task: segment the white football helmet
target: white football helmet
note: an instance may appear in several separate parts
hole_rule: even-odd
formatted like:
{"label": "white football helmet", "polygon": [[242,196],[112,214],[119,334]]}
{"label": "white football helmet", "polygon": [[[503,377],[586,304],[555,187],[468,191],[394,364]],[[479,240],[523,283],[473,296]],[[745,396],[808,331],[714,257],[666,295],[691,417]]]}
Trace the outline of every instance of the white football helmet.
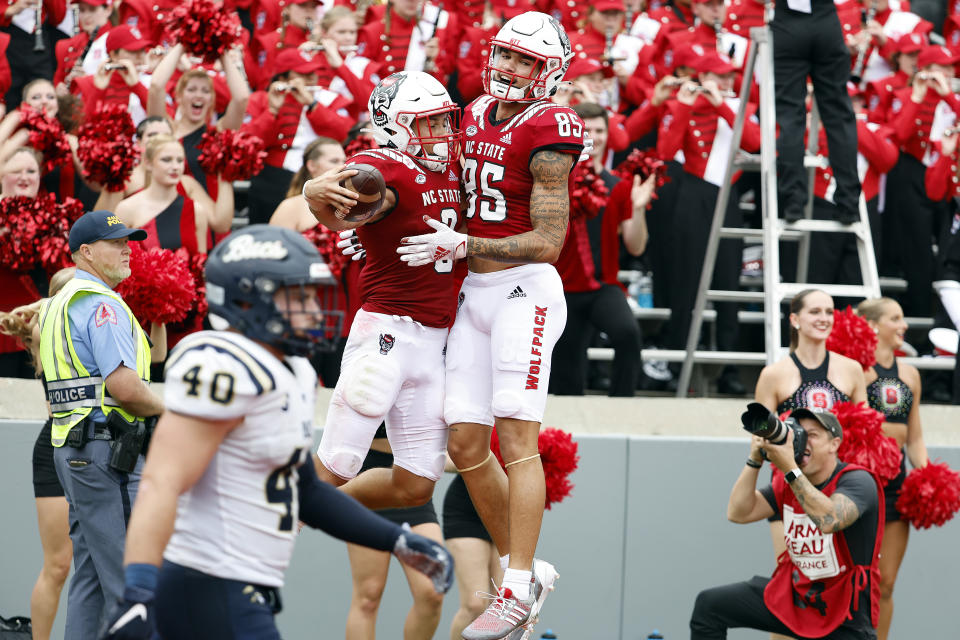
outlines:
{"label": "white football helmet", "polygon": [[[402,71],[382,79],[371,94],[368,106],[373,136],[379,146],[396,149],[413,157],[426,168],[435,171],[441,171],[450,163],[458,160],[460,139],[460,109],[451,99],[444,86],[431,75],[418,71]],[[443,130],[437,130],[433,127],[437,119],[433,116],[443,116]]]}
{"label": "white football helmet", "polygon": [[[482,82],[486,93],[501,100],[523,102],[545,99],[552,95],[563,78],[573,54],[569,40],[562,26],[552,17],[543,13],[531,11],[516,16],[506,22],[492,41],[488,62],[482,71]],[[505,49],[538,61],[528,75],[498,67],[500,52]]]}

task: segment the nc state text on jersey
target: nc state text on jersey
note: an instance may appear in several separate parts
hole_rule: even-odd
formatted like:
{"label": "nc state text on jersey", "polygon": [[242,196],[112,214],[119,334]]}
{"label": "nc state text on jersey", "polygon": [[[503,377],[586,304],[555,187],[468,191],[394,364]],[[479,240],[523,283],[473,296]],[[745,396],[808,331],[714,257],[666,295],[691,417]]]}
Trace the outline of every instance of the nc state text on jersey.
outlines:
{"label": "nc state text on jersey", "polygon": [[460,204],[460,189],[431,189],[426,191],[422,192],[423,205],[427,206],[438,203],[443,204],[449,203]]}
{"label": "nc state text on jersey", "polygon": [[503,161],[506,150],[504,146],[494,144],[482,141],[468,140],[466,143],[466,148],[465,153],[481,156],[494,160]]}

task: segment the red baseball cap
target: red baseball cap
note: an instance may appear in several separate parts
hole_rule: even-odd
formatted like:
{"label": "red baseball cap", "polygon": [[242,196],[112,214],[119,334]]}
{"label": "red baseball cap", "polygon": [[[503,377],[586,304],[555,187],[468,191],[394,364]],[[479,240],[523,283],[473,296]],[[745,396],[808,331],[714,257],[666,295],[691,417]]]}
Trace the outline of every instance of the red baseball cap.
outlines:
{"label": "red baseball cap", "polygon": [[318,57],[311,55],[310,53],[293,48],[289,48],[280,52],[277,56],[274,65],[274,74],[280,74],[292,71],[303,74],[313,73],[322,68],[322,64]]}
{"label": "red baseball cap", "polygon": [[698,69],[699,59],[707,53],[706,49],[700,44],[692,43],[687,43],[679,46],[672,54],[672,65],[671,69],[675,69],[679,67],[685,67]]}
{"label": "red baseball cap", "polygon": [[927,45],[927,40],[922,34],[914,33],[907,33],[896,39],[895,45],[898,52],[907,54],[919,52]]}
{"label": "red baseball cap", "polygon": [[598,12],[609,11],[616,11],[625,12],[625,5],[623,0],[597,0],[590,4],[593,10]]}
{"label": "red baseball cap", "polygon": [[602,73],[604,78],[611,78],[614,74],[613,69],[609,66],[603,64],[597,60],[592,58],[576,58],[571,64],[564,76],[564,80],[574,80],[581,76],[598,71]]}
{"label": "red baseball cap", "polygon": [[79,4],[86,4],[92,6],[97,6],[112,5],[113,0],[79,0]]}
{"label": "red baseball cap", "polygon": [[111,29],[107,35],[106,46],[108,52],[112,52],[118,50],[139,51],[152,46],[152,42],[143,38],[140,32],[137,28],[125,24],[121,24]]}
{"label": "red baseball cap", "polygon": [[918,58],[917,65],[919,69],[933,64],[937,64],[947,66],[953,65],[957,59],[955,55],[945,46],[934,45],[932,46],[927,46],[922,49]]}
{"label": "red baseball cap", "polygon": [[735,72],[737,68],[732,65],[729,57],[713,50],[709,50],[695,62],[694,68],[700,73],[713,73],[719,75],[723,75]]}

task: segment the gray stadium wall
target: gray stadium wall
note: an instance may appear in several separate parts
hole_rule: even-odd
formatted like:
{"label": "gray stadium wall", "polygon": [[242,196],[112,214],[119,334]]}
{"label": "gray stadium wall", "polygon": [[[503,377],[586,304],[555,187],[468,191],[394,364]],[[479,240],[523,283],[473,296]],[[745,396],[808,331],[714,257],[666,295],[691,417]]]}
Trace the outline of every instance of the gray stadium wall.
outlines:
{"label": "gray stadium wall", "polygon": [[[641,640],[656,627],[669,640],[689,637],[687,623],[697,591],[703,588],[771,573],[774,565],[767,524],[735,525],[725,520],[726,499],[747,451],[747,439],[739,435],[740,401],[631,398],[623,401],[589,397],[551,399],[546,425],[572,426],[581,458],[572,496],[546,513],[538,555],[555,563],[562,577],[547,603],[535,637],[551,627],[561,640]],[[0,421],[0,492],[3,536],[0,557],[0,616],[28,615],[30,592],[41,563],[31,482],[31,451],[39,427],[33,388],[16,394],[8,381],[0,381]],[[953,613],[960,590],[960,522],[955,520],[940,529],[913,531],[897,584],[896,607],[891,638],[957,639]],[[349,597],[349,570],[345,545],[307,529],[300,536],[283,593],[284,609],[278,624],[287,640],[342,638]],[[923,407],[930,455],[960,470],[960,447],[957,443],[958,408]],[[399,640],[410,599],[402,573],[394,562],[378,620],[378,638]],[[447,597],[436,639],[446,639],[458,601],[455,587]],[[750,631],[732,631],[732,640],[768,638],[766,634]],[[450,475],[438,484],[435,501],[439,512]],[[53,637],[62,637],[65,591]],[[317,422],[322,425],[324,400]]]}

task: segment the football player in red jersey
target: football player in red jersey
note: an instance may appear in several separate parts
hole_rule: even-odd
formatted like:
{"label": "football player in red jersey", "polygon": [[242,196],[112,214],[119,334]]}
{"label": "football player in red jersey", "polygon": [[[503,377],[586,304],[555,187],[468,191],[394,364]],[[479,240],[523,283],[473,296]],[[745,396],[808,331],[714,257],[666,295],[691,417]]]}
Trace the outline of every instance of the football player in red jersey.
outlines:
{"label": "football player in red jersey", "polygon": [[[469,272],[461,289],[456,321],[448,338],[445,413],[451,431],[448,452],[464,478],[474,503],[502,556],[505,571],[504,582],[489,608],[462,633],[466,640],[486,640],[527,637],[558,574],[550,564],[534,558],[543,515],[545,483],[538,451],[538,434],[545,406],[552,350],[565,325],[566,310],[561,281],[552,263],[558,258],[565,236],[569,215],[568,181],[570,172],[584,146],[582,120],[570,109],[547,100],[561,81],[572,56],[569,41],[560,24],[545,14],[530,11],[508,20],[492,41],[489,61],[482,73],[485,94],[471,103],[464,112],[464,181],[466,197],[467,234],[459,233],[437,220],[427,220],[436,232],[406,239],[398,251],[411,266],[428,265],[438,258],[468,258]],[[489,448],[491,429],[496,426],[507,474],[493,461]]]}
{"label": "football player in red jersey", "polygon": [[[380,147],[353,155],[342,171],[339,167],[307,182],[303,191],[311,211],[320,223],[335,231],[354,228],[366,251],[366,262],[360,274],[359,288],[362,304],[354,319],[342,360],[341,373],[328,409],[326,426],[318,452],[323,468],[318,470],[321,478],[337,485],[372,509],[416,506],[431,500],[434,484],[443,472],[448,430],[443,416],[444,346],[456,312],[456,282],[453,259],[436,261],[429,269],[409,270],[394,251],[401,239],[423,228],[422,213],[456,226],[460,210],[459,141],[459,110],[439,81],[424,72],[400,72],[383,79],[370,95],[369,106],[373,135]],[[370,164],[380,171],[388,187],[381,209],[366,221],[345,220],[356,194],[338,184],[355,173],[349,166],[359,163]],[[394,458],[393,469],[372,469],[358,475],[378,427],[384,419]]]}

